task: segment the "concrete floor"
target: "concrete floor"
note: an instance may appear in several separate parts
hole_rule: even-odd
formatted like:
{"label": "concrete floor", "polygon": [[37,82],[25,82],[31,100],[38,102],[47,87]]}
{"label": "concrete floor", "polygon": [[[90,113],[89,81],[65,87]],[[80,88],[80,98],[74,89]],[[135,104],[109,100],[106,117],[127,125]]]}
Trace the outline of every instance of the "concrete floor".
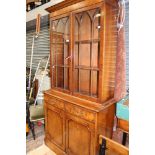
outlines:
{"label": "concrete floor", "polygon": [[37,123],[35,123],[35,133],[36,139],[35,140],[33,139],[31,131],[29,133],[26,139],[26,151],[27,153],[43,145],[44,143],[44,126],[43,125],[39,126],[38,127]]}
{"label": "concrete floor", "polygon": [[47,146],[43,144],[43,145],[38,148],[34,150],[29,152],[29,153],[26,154],[28,155],[57,155],[52,151],[47,147]]}

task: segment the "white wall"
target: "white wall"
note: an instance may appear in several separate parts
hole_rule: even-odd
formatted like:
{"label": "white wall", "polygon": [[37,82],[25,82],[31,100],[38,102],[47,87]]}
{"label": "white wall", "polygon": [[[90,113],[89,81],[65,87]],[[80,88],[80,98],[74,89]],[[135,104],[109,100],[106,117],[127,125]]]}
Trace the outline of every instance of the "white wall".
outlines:
{"label": "white wall", "polygon": [[41,16],[47,15],[48,13],[45,9],[60,2],[65,1],[63,0],[51,0],[51,1],[45,4],[30,11],[26,13],[26,22],[30,21],[34,19],[36,19],[37,15],[40,14],[41,14]]}

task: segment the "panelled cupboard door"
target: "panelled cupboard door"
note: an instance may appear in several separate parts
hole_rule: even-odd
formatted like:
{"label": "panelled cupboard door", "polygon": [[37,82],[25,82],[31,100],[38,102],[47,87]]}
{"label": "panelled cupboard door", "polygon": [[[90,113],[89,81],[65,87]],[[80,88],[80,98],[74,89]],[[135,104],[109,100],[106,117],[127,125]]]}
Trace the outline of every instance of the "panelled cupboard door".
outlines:
{"label": "panelled cupboard door", "polygon": [[67,155],[94,155],[94,144],[95,138],[94,140],[95,135],[94,130],[94,124],[90,124],[87,122],[79,118],[69,115],[71,116],[67,116],[66,121],[66,149]]}
{"label": "panelled cupboard door", "polygon": [[59,147],[64,150],[65,148],[65,127],[64,112],[59,109],[56,108],[52,106],[49,107],[51,108],[48,107],[46,112],[47,114],[47,127],[46,125],[47,138],[51,140],[50,141]]}

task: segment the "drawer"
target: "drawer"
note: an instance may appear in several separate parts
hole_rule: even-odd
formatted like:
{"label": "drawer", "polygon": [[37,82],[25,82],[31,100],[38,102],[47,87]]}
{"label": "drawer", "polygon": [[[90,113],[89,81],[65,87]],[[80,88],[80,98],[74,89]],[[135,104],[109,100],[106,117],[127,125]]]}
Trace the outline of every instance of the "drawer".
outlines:
{"label": "drawer", "polygon": [[119,128],[122,130],[126,131],[124,132],[129,132],[129,121],[124,120],[120,119],[118,119],[117,126]]}
{"label": "drawer", "polygon": [[52,96],[45,95],[45,100],[44,98],[45,102],[46,102],[53,106],[58,108],[64,110],[64,107],[65,101],[62,100],[54,97]]}
{"label": "drawer", "polygon": [[72,104],[69,103],[65,105],[65,108],[66,112],[67,112],[74,115],[89,121],[91,122],[95,122],[95,119],[96,113],[92,112],[78,106],[76,106]]}

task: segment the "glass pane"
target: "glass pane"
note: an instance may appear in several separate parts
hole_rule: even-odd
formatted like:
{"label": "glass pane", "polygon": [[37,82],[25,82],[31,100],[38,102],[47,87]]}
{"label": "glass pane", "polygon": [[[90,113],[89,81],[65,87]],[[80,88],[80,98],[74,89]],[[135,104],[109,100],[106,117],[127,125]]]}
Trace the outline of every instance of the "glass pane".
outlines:
{"label": "glass pane", "polygon": [[75,69],[74,72],[74,77],[75,83],[74,81],[75,92],[79,92],[79,69]]}
{"label": "glass pane", "polygon": [[84,66],[89,67],[90,65],[90,44],[80,44],[79,55],[79,64],[80,66]]}
{"label": "glass pane", "polygon": [[58,87],[64,89],[69,89],[69,68],[59,67],[55,67],[55,69],[53,71],[54,75],[53,76],[54,87]]}
{"label": "glass pane", "polygon": [[58,34],[56,32],[56,28],[58,24],[58,20],[54,20],[56,21],[51,21],[51,28],[52,38],[52,42],[56,42],[57,36]]}
{"label": "glass pane", "polygon": [[64,88],[64,68],[62,67],[56,67],[56,87]]}
{"label": "glass pane", "polygon": [[97,87],[98,89],[98,71],[92,71],[91,74],[91,95],[95,97],[97,96],[98,92]]}
{"label": "glass pane", "polygon": [[55,65],[67,65],[68,67],[68,62],[67,58],[69,55],[69,43],[66,43],[62,44],[57,44],[53,46],[55,50],[55,57],[56,61],[55,59]]}
{"label": "glass pane", "polygon": [[75,38],[74,37],[75,41],[78,41],[79,39],[79,22],[77,17],[75,17],[75,30],[74,32]]}
{"label": "glass pane", "polygon": [[99,36],[100,32],[99,34],[101,26],[100,25],[100,10],[96,10],[96,11],[93,17],[93,39],[99,39],[100,38]]}
{"label": "glass pane", "polygon": [[64,48],[63,44],[57,44],[55,48],[56,48],[56,65],[63,65],[64,63]]}
{"label": "glass pane", "polygon": [[79,64],[79,44],[75,44],[75,48],[74,53],[75,56],[73,57],[75,58],[74,61],[75,66],[78,66]]}
{"label": "glass pane", "polygon": [[69,89],[69,69],[68,68],[64,68],[64,89]]}
{"label": "glass pane", "polygon": [[51,54],[52,58],[51,62],[52,64],[52,68],[56,63],[56,46],[57,45],[53,44],[51,46]]}
{"label": "glass pane", "polygon": [[68,65],[67,66],[69,65],[67,57],[69,56],[69,43],[64,43],[64,65]]}
{"label": "glass pane", "polygon": [[52,81],[53,87],[56,87],[56,67],[53,66],[52,69]]}
{"label": "glass pane", "polygon": [[84,12],[81,18],[80,23],[81,21],[80,26],[80,40],[90,40],[91,38],[91,20],[87,12]]}
{"label": "glass pane", "polygon": [[64,35],[64,39],[66,43],[69,42],[69,38],[70,36],[69,33],[70,35],[69,30],[69,18],[67,18],[65,25]]}
{"label": "glass pane", "polygon": [[52,54],[52,64],[53,86],[55,87],[59,87],[65,89],[69,89],[69,72],[68,59],[67,59],[69,55],[69,42],[70,44],[69,36],[70,38],[69,29],[70,31],[69,24],[69,17],[63,17],[65,18],[56,19],[58,20],[51,21],[51,34],[52,40],[51,44],[52,49],[51,52],[52,50],[51,56]]}
{"label": "glass pane", "polygon": [[96,67],[97,68],[99,64],[99,43],[97,42],[98,43],[93,43],[92,46],[92,56],[91,65],[92,67]]}
{"label": "glass pane", "polygon": [[64,34],[65,30],[66,23],[67,19],[67,17],[59,19],[58,18],[58,23],[56,28],[56,32],[62,34]]}
{"label": "glass pane", "polygon": [[89,95],[90,90],[89,92],[90,86],[90,71],[88,70],[82,70],[82,68],[79,72],[79,92],[86,95]]}

